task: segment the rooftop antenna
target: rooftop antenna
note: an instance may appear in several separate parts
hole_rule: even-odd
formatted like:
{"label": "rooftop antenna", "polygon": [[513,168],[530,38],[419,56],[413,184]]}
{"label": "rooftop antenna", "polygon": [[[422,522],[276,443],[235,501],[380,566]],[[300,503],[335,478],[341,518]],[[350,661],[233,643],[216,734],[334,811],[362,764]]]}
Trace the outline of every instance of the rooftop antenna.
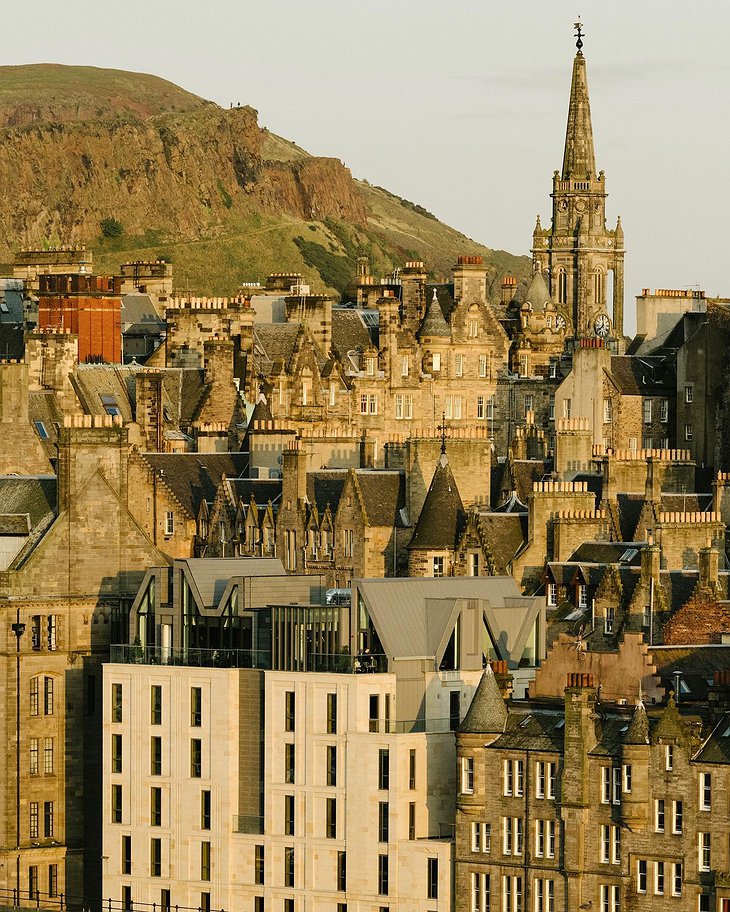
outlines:
{"label": "rooftop antenna", "polygon": [[583,43],[582,39],[584,34],[582,31],[583,26],[580,20],[580,16],[578,16],[578,20],[574,24],[577,50],[578,56],[582,56],[582,51]]}

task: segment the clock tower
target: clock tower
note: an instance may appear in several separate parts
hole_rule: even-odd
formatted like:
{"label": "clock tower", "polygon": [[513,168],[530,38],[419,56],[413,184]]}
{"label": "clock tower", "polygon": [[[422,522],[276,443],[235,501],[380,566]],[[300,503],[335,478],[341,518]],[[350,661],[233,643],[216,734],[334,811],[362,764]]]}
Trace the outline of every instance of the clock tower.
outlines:
{"label": "clock tower", "polygon": [[551,297],[567,324],[566,338],[576,341],[583,337],[615,338],[619,351],[623,351],[624,237],[619,216],[615,229],[606,228],[605,203],[607,197],[604,171],[596,171],[585,56],[583,55],[582,26],[576,22],[577,53],[574,59],[562,171],[554,171],[552,196],[552,223],[550,228],[543,228],[538,217],[533,237],[533,262],[548,278]]}

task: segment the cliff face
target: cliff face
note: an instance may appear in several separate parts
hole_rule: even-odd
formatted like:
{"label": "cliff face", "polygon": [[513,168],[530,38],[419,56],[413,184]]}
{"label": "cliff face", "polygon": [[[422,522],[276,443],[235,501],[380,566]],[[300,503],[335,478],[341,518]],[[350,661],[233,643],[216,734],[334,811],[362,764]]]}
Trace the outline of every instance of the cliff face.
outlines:
{"label": "cliff face", "polygon": [[366,206],[349,172],[338,160],[310,158],[299,162],[263,162],[261,156],[262,133],[254,110],[247,107],[225,110],[210,105],[194,112],[160,116],[142,121],[48,124],[6,129],[0,137],[0,232],[8,253],[17,245],[34,246],[55,235],[66,243],[92,242],[98,235],[101,219],[111,216],[120,221],[129,235],[143,234],[149,228],[190,239],[215,235],[233,211],[257,209],[288,214],[307,221],[335,218],[362,225],[366,219]]}

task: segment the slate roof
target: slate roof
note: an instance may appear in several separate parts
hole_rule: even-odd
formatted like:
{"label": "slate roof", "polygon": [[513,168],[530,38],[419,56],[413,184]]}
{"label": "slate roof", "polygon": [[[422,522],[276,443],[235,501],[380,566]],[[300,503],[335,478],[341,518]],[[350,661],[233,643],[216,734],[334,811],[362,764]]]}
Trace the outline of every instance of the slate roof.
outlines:
{"label": "slate roof", "polygon": [[458,729],[462,733],[494,733],[503,732],[507,719],[508,713],[506,705],[500,691],[492,667],[488,665],[482,676],[466,713]]}
{"label": "slate roof", "polygon": [[134,369],[117,365],[78,364],[71,376],[71,381],[84,412],[90,415],[107,415],[101,396],[112,397],[121,415],[123,422],[134,421],[134,396],[130,398],[127,380]]}
{"label": "slate roof", "polygon": [[466,523],[466,514],[448,459],[443,454],[439,459],[411,540],[408,549],[421,549],[454,550]]}
{"label": "slate roof", "polygon": [[157,311],[151,298],[148,294],[134,292],[123,295],[121,299],[121,314],[122,332],[159,334],[166,326],[164,320]]}
{"label": "slate roof", "polygon": [[0,476],[0,513],[8,515],[26,514],[29,533],[23,546],[10,563],[10,569],[19,567],[43,536],[55,519],[57,498],[57,479],[55,475],[46,476]]}
{"label": "slate roof", "polygon": [[347,352],[359,349],[363,351],[370,346],[371,342],[370,336],[358,312],[354,310],[337,308],[333,308],[332,315],[332,351],[344,364],[347,360]]}
{"label": "slate roof", "polygon": [[239,476],[248,470],[248,455],[239,453],[140,453],[138,457],[145,461],[157,474],[162,473],[162,480],[172,492],[190,518],[196,519],[202,501],[212,502],[223,476]]}
{"label": "slate roof", "polygon": [[240,499],[246,507],[250,504],[252,495],[257,506],[261,508],[266,507],[271,500],[273,506],[280,500],[282,492],[282,483],[281,479],[266,480],[226,477],[224,481],[230,492],[231,500],[235,503]]}
{"label": "slate roof", "polygon": [[347,470],[341,469],[322,470],[308,473],[306,491],[308,501],[316,507],[321,515],[329,504],[333,516],[337,509],[347,475]]}
{"label": "slate roof", "polygon": [[649,722],[645,706],[642,701],[637,701],[630,724],[623,737],[623,743],[631,745],[649,744]]}
{"label": "slate roof", "polygon": [[644,494],[626,494],[618,493],[617,499],[619,525],[622,541],[633,541],[644,503]]}
{"label": "slate roof", "polygon": [[29,514],[25,513],[21,514],[14,514],[0,513],[0,535],[11,536],[27,536],[30,532],[30,519]]}
{"label": "slate roof", "polygon": [[[580,545],[576,551],[567,559],[569,563],[620,564],[627,566],[639,566],[641,561],[641,549],[647,546],[645,542],[630,542],[588,541]],[[633,555],[627,555],[626,559],[622,559],[627,552],[636,551]]]}
{"label": "slate roof", "polygon": [[493,513],[512,513],[527,514],[529,510],[526,504],[521,501],[518,496],[516,491],[512,491],[508,498],[500,505],[494,508]]}
{"label": "slate roof", "polygon": [[545,310],[545,305],[551,301],[551,297],[542,271],[538,269],[534,272],[529,286],[525,295],[524,301],[532,306],[532,311],[539,312]]}
{"label": "slate roof", "polygon": [[527,503],[532,490],[533,482],[541,480],[551,469],[551,460],[524,460],[512,459],[510,464],[513,487],[522,503]]}
{"label": "slate roof", "polygon": [[694,493],[683,494],[669,493],[662,493],[661,498],[661,509],[666,512],[707,512],[713,510],[713,498],[712,494]]}
{"label": "slate roof", "polygon": [[255,355],[258,367],[265,374],[277,374],[285,371],[290,363],[296,349],[296,344],[301,328],[300,324],[294,323],[266,324],[254,323],[253,330]]}
{"label": "slate roof", "polygon": [[444,318],[448,322],[456,304],[454,297],[454,283],[438,284],[427,283],[424,288],[424,299],[427,303],[432,300],[435,292]]}
{"label": "slate roof", "polygon": [[266,398],[264,394],[260,392],[248,423],[252,427],[254,422],[258,421],[262,422],[274,420]]}
{"label": "slate roof", "polygon": [[651,656],[664,685],[669,689],[675,689],[673,672],[680,671],[684,680],[690,681],[694,678],[702,679],[705,683],[705,689],[709,686],[708,682],[712,680],[714,672],[730,668],[730,646],[721,645],[699,646],[691,645],[687,646],[650,648]]}
{"label": "slate roof", "polygon": [[440,305],[436,289],[434,289],[432,298],[427,305],[426,311],[418,332],[420,337],[441,337],[450,338],[451,332]]}
{"label": "slate roof", "polygon": [[639,396],[655,394],[659,395],[663,393],[668,395],[674,391],[674,386],[671,380],[671,365],[663,358],[628,356],[612,356],[610,373],[619,391],[624,395],[635,395]]}
{"label": "slate roof", "polygon": [[485,749],[489,750],[528,750],[562,753],[564,740],[564,727],[561,723],[565,715],[557,706],[554,710],[538,710],[530,706],[516,708],[510,707],[505,732]]}
{"label": "slate roof", "polygon": [[[28,411],[30,421],[49,459],[55,459],[57,455],[58,429],[63,421],[63,413],[54,391],[28,391]],[[48,435],[46,438],[42,437],[34,421],[41,421]]]}
{"label": "slate roof", "polygon": [[507,573],[510,564],[527,540],[528,522],[527,513],[510,513],[487,512],[479,514],[479,522],[487,546],[495,565],[495,570],[498,574]]}
{"label": "slate roof", "polygon": [[725,713],[720,719],[707,739],[694,758],[697,762],[720,764],[730,764],[730,713]]}
{"label": "slate roof", "polygon": [[355,475],[358,486],[362,495],[363,503],[370,526],[405,528],[409,525],[403,512],[405,505],[405,476],[403,472],[375,470],[356,470]]}

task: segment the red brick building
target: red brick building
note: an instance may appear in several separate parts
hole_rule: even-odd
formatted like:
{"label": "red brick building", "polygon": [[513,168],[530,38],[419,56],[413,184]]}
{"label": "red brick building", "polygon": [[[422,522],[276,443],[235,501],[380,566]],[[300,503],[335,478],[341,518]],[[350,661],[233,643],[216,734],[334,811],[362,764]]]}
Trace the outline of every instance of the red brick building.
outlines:
{"label": "red brick building", "polygon": [[39,329],[60,327],[79,336],[79,361],[83,363],[102,361],[112,363],[121,363],[121,277],[72,274],[39,275]]}

